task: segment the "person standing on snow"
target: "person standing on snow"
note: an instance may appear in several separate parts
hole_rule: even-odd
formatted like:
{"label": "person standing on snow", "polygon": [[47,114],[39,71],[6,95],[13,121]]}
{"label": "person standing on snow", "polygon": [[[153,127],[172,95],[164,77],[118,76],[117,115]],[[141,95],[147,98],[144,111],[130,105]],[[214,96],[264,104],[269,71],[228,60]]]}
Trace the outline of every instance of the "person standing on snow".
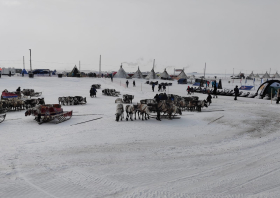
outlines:
{"label": "person standing on snow", "polygon": [[237,100],[237,95],[238,97],[239,91],[237,84],[236,87],[234,89],[235,96],[234,100]]}
{"label": "person standing on snow", "polygon": [[212,100],[211,102],[212,97],[210,93],[209,93],[207,97],[207,102],[209,103],[209,107],[212,102]]}
{"label": "person standing on snow", "polygon": [[154,98],[155,99],[157,103],[156,108],[157,115],[156,120],[161,121],[160,116],[160,110],[158,108],[158,103],[160,102],[160,98],[158,94],[156,94]]}
{"label": "person standing on snow", "polygon": [[187,91],[190,96],[191,92],[190,94],[191,90],[189,86],[188,85]]}
{"label": "person standing on snow", "polygon": [[276,104],[279,104],[280,96],[280,89],[278,89],[277,92],[277,99]]}
{"label": "person standing on snow", "polygon": [[135,87],[135,80],[133,80],[133,87]]}
{"label": "person standing on snow", "polygon": [[217,91],[216,82],[214,85],[213,96],[214,99],[216,97],[217,99]]}
{"label": "person standing on snow", "polygon": [[128,87],[128,85],[129,83],[127,79],[126,83],[127,85],[127,89]]}
{"label": "person standing on snow", "polygon": [[154,89],[155,85],[153,82],[152,86],[152,90],[154,93]]}
{"label": "person standing on snow", "polygon": [[161,84],[158,84],[158,92],[161,91]]}

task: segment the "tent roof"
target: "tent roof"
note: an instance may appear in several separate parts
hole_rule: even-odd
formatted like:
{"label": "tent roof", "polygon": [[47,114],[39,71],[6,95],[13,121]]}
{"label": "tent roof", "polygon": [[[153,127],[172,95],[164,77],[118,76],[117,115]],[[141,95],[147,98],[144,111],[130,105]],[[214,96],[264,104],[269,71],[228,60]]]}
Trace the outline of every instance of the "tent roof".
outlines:
{"label": "tent roof", "polygon": [[27,74],[29,73],[25,70],[27,69],[23,69],[21,73],[21,74],[24,73],[22,74]]}
{"label": "tent roof", "polygon": [[177,78],[182,79],[182,78],[187,79],[187,75],[185,74],[184,69],[183,69],[180,74],[179,74]]}
{"label": "tent roof", "polygon": [[146,79],[157,79],[157,77],[154,71],[154,68],[152,68],[151,72],[147,75]]}
{"label": "tent roof", "polygon": [[259,74],[257,74],[253,76],[260,78],[258,77],[260,77]]}
{"label": "tent roof", "polygon": [[280,76],[276,71],[276,75],[275,73],[274,78],[280,78]]}
{"label": "tent roof", "polygon": [[76,74],[80,74],[80,71],[78,70],[76,65],[75,65],[71,72],[70,71],[69,76],[74,76],[74,78]]}
{"label": "tent roof", "polygon": [[160,76],[158,77],[162,78],[166,78],[170,79],[171,78],[167,72],[165,68],[164,71],[164,72],[160,74]]}
{"label": "tent roof", "polygon": [[270,78],[269,74],[267,72],[261,77],[264,78]]}
{"label": "tent roof", "polygon": [[132,77],[133,78],[143,78],[143,76],[139,68],[139,66],[137,71],[136,71]]}
{"label": "tent roof", "polygon": [[248,76],[250,77],[254,77],[253,70],[252,73]]}
{"label": "tent roof", "polygon": [[119,70],[118,71],[114,76],[114,78],[125,78],[129,77],[125,71],[122,67],[122,65],[121,65]]}

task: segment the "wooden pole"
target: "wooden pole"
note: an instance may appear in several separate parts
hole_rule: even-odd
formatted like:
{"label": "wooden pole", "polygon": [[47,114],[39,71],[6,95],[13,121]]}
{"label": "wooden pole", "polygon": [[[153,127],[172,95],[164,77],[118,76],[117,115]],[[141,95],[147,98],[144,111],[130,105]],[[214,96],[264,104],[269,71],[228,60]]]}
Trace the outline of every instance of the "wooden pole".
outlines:
{"label": "wooden pole", "polygon": [[25,65],[24,56],[23,57],[23,69],[25,69]]}
{"label": "wooden pole", "polygon": [[206,66],[206,62],[205,64],[204,73],[204,80],[205,78]]}
{"label": "wooden pole", "polygon": [[100,55],[99,68],[99,77],[101,77],[101,55]]}
{"label": "wooden pole", "polygon": [[31,49],[29,49],[30,51],[30,70],[32,73],[32,69],[31,58]]}

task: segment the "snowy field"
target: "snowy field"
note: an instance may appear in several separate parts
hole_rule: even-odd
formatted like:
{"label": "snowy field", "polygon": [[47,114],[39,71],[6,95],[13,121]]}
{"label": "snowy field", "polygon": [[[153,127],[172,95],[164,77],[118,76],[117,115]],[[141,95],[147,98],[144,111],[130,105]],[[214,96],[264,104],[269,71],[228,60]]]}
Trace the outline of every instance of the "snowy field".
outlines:
{"label": "snowy field", "polygon": [[[144,84],[145,80],[136,80],[136,87],[132,87],[132,79],[127,89],[124,85],[125,80],[114,79],[113,83],[108,79],[104,79],[39,77],[32,79],[26,78],[1,76],[0,81],[0,90],[15,91],[19,85],[23,89],[33,89],[37,92],[42,92],[47,104],[58,103],[58,96],[82,96],[87,97],[88,104],[76,106],[63,106],[64,111],[73,110],[74,116],[69,120],[60,124],[48,123],[38,125],[32,116],[24,117],[24,111],[7,113],[6,120],[0,124],[1,137],[0,142],[0,197],[7,198],[73,198],[96,197],[235,197],[279,197],[280,191],[280,140],[279,107],[273,102],[257,99],[240,98],[234,102],[233,97],[221,96],[214,100],[209,108],[203,108],[201,113],[184,111],[180,119],[168,120],[163,118],[160,123],[157,119],[115,122],[115,97],[103,96],[100,91],[104,88],[114,88],[122,94],[131,94],[135,96],[133,102],[138,102],[142,99],[153,98],[155,94],[151,91],[151,86]],[[179,85],[173,80],[173,86],[169,87],[169,93],[186,96],[187,85]],[[101,84],[102,89],[98,90],[96,98],[89,98],[89,91],[91,84]],[[96,118],[100,119],[76,125],[75,124]],[[203,100],[207,97],[203,94],[195,94]],[[223,82],[225,88],[227,83]]]}

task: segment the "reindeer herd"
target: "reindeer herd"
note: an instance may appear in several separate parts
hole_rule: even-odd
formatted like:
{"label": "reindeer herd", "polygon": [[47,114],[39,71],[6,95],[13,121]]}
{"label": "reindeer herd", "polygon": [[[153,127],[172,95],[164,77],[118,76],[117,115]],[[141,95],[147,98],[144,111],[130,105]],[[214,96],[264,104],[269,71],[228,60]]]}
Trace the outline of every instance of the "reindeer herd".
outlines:
{"label": "reindeer herd", "polygon": [[[124,112],[126,112],[126,119],[128,122],[129,118],[132,122],[133,120],[133,114],[134,116],[134,120],[136,120],[138,113],[138,119],[146,120],[150,118],[152,113],[157,113],[157,115],[167,115],[169,120],[177,114],[178,115],[182,115],[182,111],[186,110],[191,111],[196,111],[200,112],[203,107],[208,107],[207,102],[206,100],[199,100],[199,98],[195,96],[189,97],[183,97],[175,95],[168,95],[168,96],[167,100],[159,100],[158,102],[154,99],[150,99],[140,100],[140,102],[135,105],[126,105],[124,110],[124,108],[123,104],[117,104],[116,111],[116,121],[118,121],[124,119]],[[160,120],[159,116],[157,119]]]}
{"label": "reindeer herd", "polygon": [[12,99],[1,100],[0,103],[0,109],[2,109],[6,111],[17,111],[26,109],[34,107],[37,105],[41,104],[45,104],[44,98],[30,99],[26,99],[26,100],[15,98],[10,98]]}

